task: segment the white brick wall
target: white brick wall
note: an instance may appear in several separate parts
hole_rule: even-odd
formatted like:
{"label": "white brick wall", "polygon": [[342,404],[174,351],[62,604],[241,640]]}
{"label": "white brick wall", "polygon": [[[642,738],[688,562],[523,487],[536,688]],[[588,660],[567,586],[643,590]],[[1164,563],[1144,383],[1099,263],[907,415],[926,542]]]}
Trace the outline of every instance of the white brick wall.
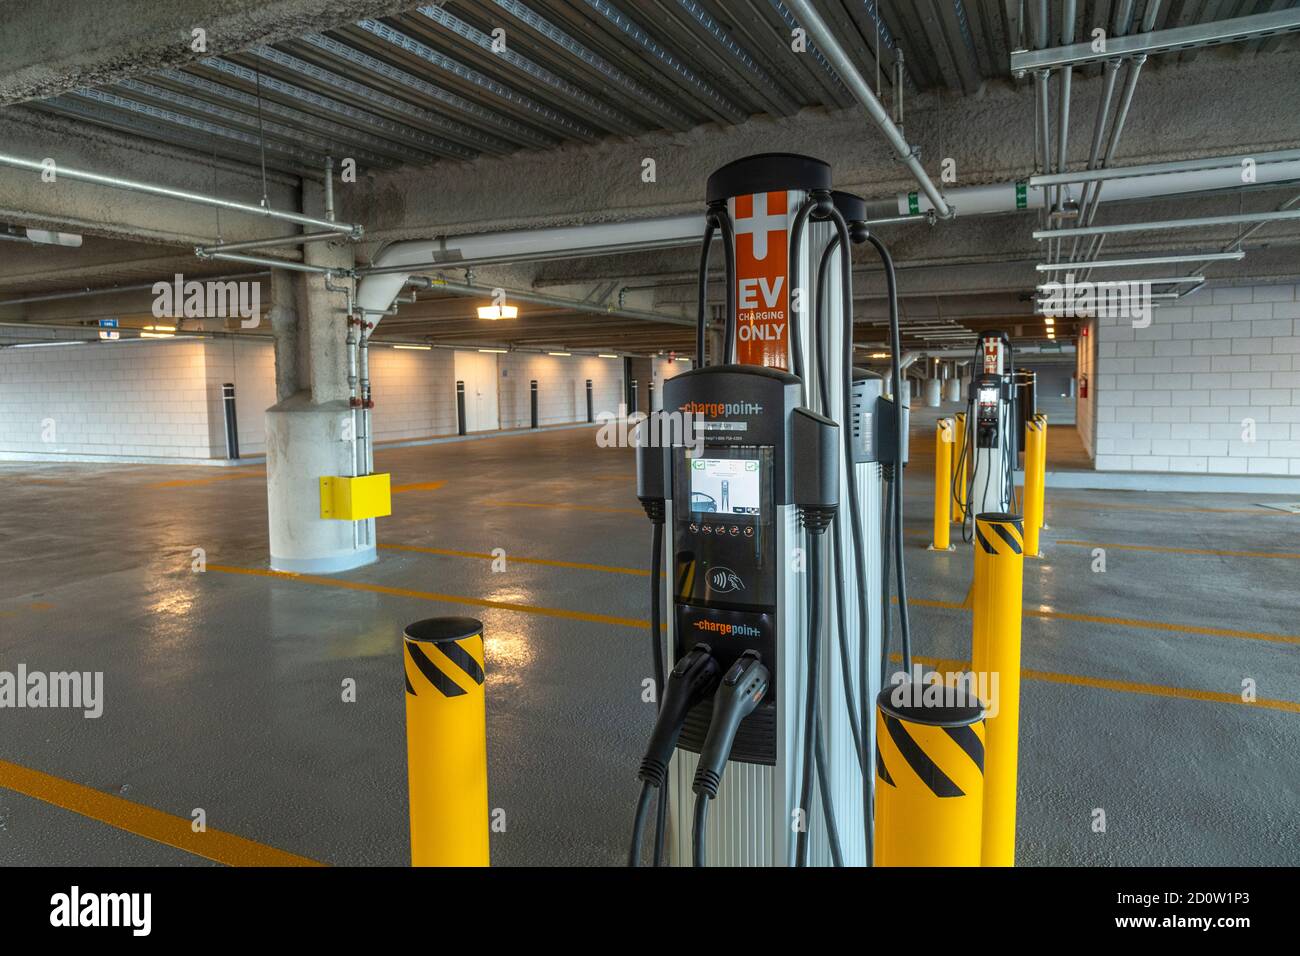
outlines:
{"label": "white brick wall", "polygon": [[[1177,305],[1154,310],[1151,327],[1134,330],[1129,319],[1101,318],[1096,329],[1096,466],[1098,470],[1300,475],[1300,300],[1296,284],[1202,290],[1185,296]],[[1082,404],[1080,400],[1080,433],[1084,433]]]}
{"label": "white brick wall", "polygon": [[158,340],[7,349],[0,352],[0,450],[46,454],[194,457],[205,458],[211,456],[207,382],[203,342]]}
{"label": "white brick wall", "polygon": [[597,416],[603,411],[615,412],[620,401],[619,386],[622,364],[619,360],[582,356],[565,357],[522,353],[499,355],[499,378],[500,424],[501,429],[526,428],[531,424],[530,381],[538,381],[538,426],[586,421],[585,380],[592,379],[594,412]]}

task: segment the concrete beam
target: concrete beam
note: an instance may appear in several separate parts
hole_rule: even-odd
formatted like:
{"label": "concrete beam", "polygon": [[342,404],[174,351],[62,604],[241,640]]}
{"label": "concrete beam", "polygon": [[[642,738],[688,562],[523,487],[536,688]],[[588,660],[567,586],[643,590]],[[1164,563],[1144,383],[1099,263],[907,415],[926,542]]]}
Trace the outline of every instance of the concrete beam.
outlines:
{"label": "concrete beam", "polygon": [[[386,0],[111,0],[89,4],[79,0],[0,4],[0,106],[53,96],[77,87],[108,84],[125,77],[165,67],[181,66],[202,56],[233,53],[258,44],[276,42],[371,17],[384,16],[416,4]],[[193,30],[205,31],[206,51],[195,51]]]}
{"label": "concrete beam", "polygon": [[[429,169],[382,172],[368,182],[339,190],[343,218],[367,223],[369,239],[394,240],[587,222],[610,221],[702,211],[705,179],[713,170],[739,157],[769,151],[810,153],[832,162],[837,186],[877,199],[916,188],[878,130],[858,110],[826,111],[815,108],[778,121],[764,116],[733,127],[700,127],[684,132],[660,133],[627,140],[483,158],[470,163],[440,163]],[[1300,52],[1280,51],[1251,60],[1249,110],[1241,107],[1239,62],[1208,58],[1143,73],[1118,157],[1123,164],[1295,147],[1296,126],[1291,91],[1300,68]],[[979,96],[920,95],[908,104],[907,137],[918,147],[927,170],[938,179],[945,156],[956,161],[957,186],[1016,180],[1032,173],[1034,148],[1033,91],[1008,85],[990,86]],[[1101,78],[1076,79],[1071,113],[1090,128],[1100,98]],[[1086,164],[1090,137],[1081,133],[1070,138],[1071,162]],[[655,159],[656,182],[642,182],[642,161]]]}
{"label": "concrete beam", "polygon": [[[188,246],[214,241],[219,233],[228,242],[292,234],[297,229],[274,220],[217,210],[210,207],[56,177],[60,165],[257,204],[262,196],[261,172],[247,166],[210,158],[25,108],[0,113],[0,143],[6,153],[34,160],[54,159],[56,174],[53,182],[43,181],[41,174],[0,165],[0,222],[82,233],[87,235]],[[299,180],[295,177],[268,173],[267,194],[272,208],[299,212]]]}

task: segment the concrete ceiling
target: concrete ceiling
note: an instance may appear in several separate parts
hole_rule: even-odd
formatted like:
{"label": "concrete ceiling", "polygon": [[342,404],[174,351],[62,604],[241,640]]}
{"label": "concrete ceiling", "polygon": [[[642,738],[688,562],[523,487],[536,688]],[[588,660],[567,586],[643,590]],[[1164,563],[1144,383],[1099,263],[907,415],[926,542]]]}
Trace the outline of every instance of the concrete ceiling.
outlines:
{"label": "concrete ceiling", "polygon": [[[454,0],[432,4],[307,1],[118,3],[4,5],[0,21],[0,138],[7,152],[254,202],[264,193],[276,208],[309,208],[325,154],[357,159],[359,182],[340,186],[341,215],[367,226],[362,262],[389,240],[699,212],[707,173],[738,156],[773,150],[808,152],[832,161],[838,186],[881,200],[915,186],[817,51],[790,52],[790,13],[776,0]],[[891,102],[896,51],[904,53],[905,132],[935,176],[943,158],[956,161],[958,186],[1023,178],[1034,171],[1033,85],[1012,79],[1006,65],[1038,7],[1015,0],[833,0],[818,6],[871,83]],[[0,300],[235,271],[191,256],[194,243],[284,234],[268,224],[77,183],[42,191],[31,174],[0,168],[0,223],[77,231],[88,237],[80,250],[0,245]],[[1154,57],[1143,74],[1117,162],[1146,162],[1300,146],[1300,37],[1286,37]],[[1038,336],[1029,299],[1042,249],[1030,237],[1036,218],[1012,214],[882,229],[899,266],[904,320],[918,333],[937,322],[973,330],[998,325]],[[433,296],[382,322],[380,336],[453,343],[690,350],[690,329],[558,309],[528,308],[518,323],[478,323],[466,301]],[[683,250],[486,268],[475,280],[615,303],[677,315],[693,314],[695,251]],[[1100,222],[1273,209],[1300,189],[1273,188],[1103,206]],[[1277,224],[1252,239],[1246,261],[1210,271],[1214,282],[1252,282],[1296,276],[1300,226]],[[142,293],[0,305],[0,320],[78,322],[109,312],[148,315]],[[1188,25],[1297,5],[1290,0],[1174,0],[1161,4],[1156,28]],[[1108,254],[1221,248],[1236,232],[1223,228],[1128,236],[1107,246]],[[1100,68],[1077,71],[1071,101],[1070,161],[1082,166],[1100,99]],[[875,342],[883,307],[878,269],[863,257],[855,278],[861,342]],[[1075,35],[1112,24],[1120,0],[1079,0]],[[657,181],[647,185],[639,175],[644,157],[656,159]],[[206,50],[193,50],[193,26],[205,28]],[[505,51],[492,50],[492,30],[504,29]],[[1135,0],[1135,23],[1152,0]]]}

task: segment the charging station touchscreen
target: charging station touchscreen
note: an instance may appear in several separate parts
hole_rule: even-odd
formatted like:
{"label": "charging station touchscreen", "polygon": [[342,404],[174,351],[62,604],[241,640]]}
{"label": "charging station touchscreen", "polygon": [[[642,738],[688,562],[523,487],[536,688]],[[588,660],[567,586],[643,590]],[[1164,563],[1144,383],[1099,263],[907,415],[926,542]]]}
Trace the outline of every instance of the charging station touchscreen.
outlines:
{"label": "charging station touchscreen", "polygon": [[756,459],[736,458],[697,458],[690,461],[691,474],[690,485],[691,508],[693,512],[739,515],[759,515],[761,508],[760,461]]}

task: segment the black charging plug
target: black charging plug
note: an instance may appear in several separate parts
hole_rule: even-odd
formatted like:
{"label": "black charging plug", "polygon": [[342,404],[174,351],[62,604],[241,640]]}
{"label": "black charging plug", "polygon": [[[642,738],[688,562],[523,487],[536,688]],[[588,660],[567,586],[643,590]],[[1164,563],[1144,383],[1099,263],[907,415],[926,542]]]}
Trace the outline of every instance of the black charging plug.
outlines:
{"label": "black charging plug", "polygon": [[711,799],[716,797],[723,772],[741,722],[756,709],[766,695],[770,681],[770,674],[757,651],[747,649],[723,676],[715,692],[711,724],[702,749],[692,785],[693,792]]}
{"label": "black charging plug", "polygon": [[681,657],[667,679],[653,732],[638,772],[639,779],[656,787],[662,787],[666,777],[668,765],[689,711],[712,692],[718,681],[721,669],[707,644],[697,644]]}

